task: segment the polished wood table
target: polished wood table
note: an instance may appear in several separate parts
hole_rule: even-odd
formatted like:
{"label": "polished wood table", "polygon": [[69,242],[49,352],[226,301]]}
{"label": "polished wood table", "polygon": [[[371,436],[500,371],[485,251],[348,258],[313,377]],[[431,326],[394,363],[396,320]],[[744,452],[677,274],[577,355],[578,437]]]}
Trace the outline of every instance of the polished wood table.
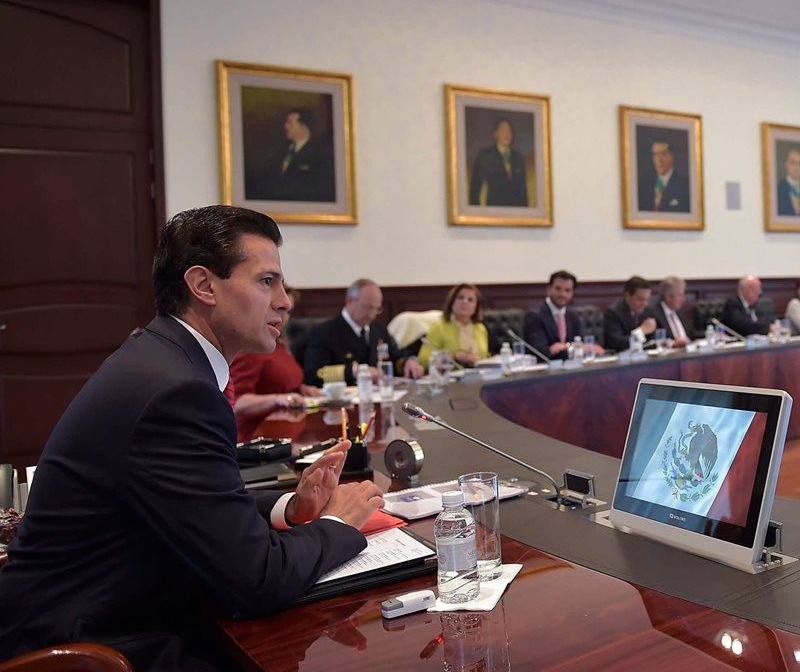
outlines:
{"label": "polished wood table", "polygon": [[[800,670],[800,635],[749,620],[606,575],[503,536],[503,562],[524,565],[493,612],[420,613],[390,621],[381,618],[379,602],[400,593],[436,586],[433,574],[292,609],[272,616],[248,621],[218,621],[226,645],[247,670],[410,670],[666,670],[678,669]],[[598,495],[609,499],[619,462],[614,456],[614,440],[584,442],[592,451],[579,448],[565,437],[574,425],[589,425],[584,438],[613,430],[613,421],[592,425],[599,408],[626,421],[639,377],[706,376],[714,369],[714,382],[751,383],[760,375],[765,382],[789,378],[797,365],[800,348],[794,345],[771,349],[661,358],[624,366],[607,366],[557,373],[521,374],[497,383],[454,383],[434,399],[408,399],[555,475],[570,465],[598,474]],[[496,470],[502,476],[522,475],[514,465],[439,430],[425,431],[398,411],[397,405],[379,408],[376,436],[370,447],[377,483],[387,489],[400,487],[385,476],[381,453],[387,438],[412,434],[426,447],[422,482],[436,482],[476,468]],[[301,444],[338,434],[332,413],[322,411],[307,415],[267,419],[257,432],[269,436],[291,436]],[[501,518],[518,523],[528,501],[516,500],[501,503]],[[432,540],[432,520],[412,522],[410,529]],[[534,432],[529,428],[538,416],[552,419]],[[568,403],[573,393],[572,413],[557,408]],[[354,423],[359,410],[349,410]]]}

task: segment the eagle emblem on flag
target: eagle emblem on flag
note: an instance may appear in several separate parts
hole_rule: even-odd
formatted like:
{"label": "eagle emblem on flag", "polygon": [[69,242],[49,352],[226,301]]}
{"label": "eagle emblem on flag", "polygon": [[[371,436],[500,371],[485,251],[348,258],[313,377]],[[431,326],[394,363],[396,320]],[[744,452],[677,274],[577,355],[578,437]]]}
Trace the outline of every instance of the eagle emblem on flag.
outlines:
{"label": "eagle emblem on flag", "polygon": [[664,438],[662,457],[662,473],[665,481],[672,489],[673,498],[682,502],[698,502],[712,490],[720,475],[713,470],[718,458],[718,445],[717,436],[708,424],[697,423],[689,420],[686,431],[679,430],[678,435],[671,435]]}

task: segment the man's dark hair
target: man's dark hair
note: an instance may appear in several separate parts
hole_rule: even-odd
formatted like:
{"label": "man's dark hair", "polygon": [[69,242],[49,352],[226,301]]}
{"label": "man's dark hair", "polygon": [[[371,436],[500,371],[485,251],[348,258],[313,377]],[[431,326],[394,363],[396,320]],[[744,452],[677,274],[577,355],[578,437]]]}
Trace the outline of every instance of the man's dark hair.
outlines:
{"label": "man's dark hair", "polygon": [[511,130],[513,138],[516,136],[514,126],[509,119],[505,117],[500,117],[502,118],[497,119],[494,125],[494,131],[497,131],[502,123],[506,123]]}
{"label": "man's dark hair", "polygon": [[560,270],[551,274],[548,282],[548,286],[552,287],[556,279],[567,280],[571,280],[573,284],[573,289],[577,287],[577,278],[571,273],[565,270]]}
{"label": "man's dark hair", "polygon": [[650,283],[640,276],[633,276],[625,282],[623,289],[624,293],[630,295],[634,295],[639,289],[651,289]]}
{"label": "man's dark hair", "polygon": [[651,149],[656,144],[661,144],[666,145],[666,148],[669,153],[674,154],[672,143],[668,140],[664,138],[656,138],[651,144]]}
{"label": "man's dark hair", "polygon": [[163,229],[156,249],[153,266],[153,279],[156,298],[156,310],[159,315],[181,316],[189,305],[189,291],[184,280],[185,271],[195,265],[205,266],[220,278],[228,278],[237,264],[244,260],[239,242],[242,234],[252,234],[269,239],[279,247],[282,242],[281,234],[276,224],[269,216],[243,208],[220,205],[182,211],[170,219]]}
{"label": "man's dark hair", "polygon": [[290,114],[295,113],[298,115],[298,121],[308,128],[309,131],[312,135],[314,131],[314,115],[311,109],[304,107],[294,108],[290,109]]}

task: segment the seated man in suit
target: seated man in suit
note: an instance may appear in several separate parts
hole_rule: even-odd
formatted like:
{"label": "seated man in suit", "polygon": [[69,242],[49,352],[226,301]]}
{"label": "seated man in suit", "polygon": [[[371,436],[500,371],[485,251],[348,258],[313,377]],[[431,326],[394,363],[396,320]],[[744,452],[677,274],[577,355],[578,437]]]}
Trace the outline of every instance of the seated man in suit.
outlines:
{"label": "seated man in suit", "polygon": [[[540,351],[555,359],[566,359],[571,345],[577,334],[582,336],[580,319],[574,310],[569,307],[577,284],[576,277],[567,271],[562,270],[554,272],[549,279],[545,301],[536,312],[530,312],[525,316],[524,331],[524,339]],[[601,346],[594,344],[595,352],[601,355],[604,351]]]}
{"label": "seated man in suit", "polygon": [[674,276],[668,276],[661,283],[659,289],[659,301],[648,309],[648,315],[654,317],[658,327],[666,330],[667,337],[673,340],[673,347],[685,347],[693,337],[687,328],[688,322],[682,309],[685,299],[686,282],[682,279]]}
{"label": "seated man in suit", "polygon": [[650,284],[640,276],[633,276],[626,281],[623,290],[623,300],[604,312],[604,344],[607,349],[612,349],[618,352],[630,349],[630,337],[642,344],[651,339],[656,328],[656,320],[645,312],[651,293]]}
{"label": "seated man in suit", "polygon": [[235,456],[236,428],[232,409],[223,392],[229,378],[229,364],[239,351],[273,351],[290,303],[285,291],[278,248],[282,236],[271,217],[227,205],[180,212],[165,225],[156,252],[153,274],[158,316],[144,328],[137,330],[100,367],[69,406],[45,446],[17,539],[10,545],[9,560],[0,573],[0,659],[64,642],[98,642],[114,647],[130,659],[137,672],[238,669],[216,646],[205,606],[241,616],[282,610],[311,588],[321,575],[359,553],[367,544],[359,529],[383,500],[373,482],[337,484],[349,442],[340,443],[321,458],[325,464],[303,474],[295,494],[245,491]]}
{"label": "seated man in suit", "polygon": [[738,281],[738,297],[728,299],[725,303],[721,320],[727,326],[744,336],[752,334],[761,334],[766,335],[769,331],[772,317],[764,314],[756,304],[762,292],[760,279],[753,275],[746,275]]}
{"label": "seated man in suit", "polygon": [[358,363],[369,363],[373,380],[377,380],[378,343],[383,343],[388,349],[389,359],[393,361],[396,373],[402,371],[405,377],[418,378],[424,374],[424,369],[415,358],[401,358],[397,345],[384,325],[373,320],[382,312],[382,293],[379,286],[370,279],[358,279],[346,290],[346,303],[340,314],[315,328],[309,336],[304,363],[304,382],[309,385],[320,386],[324,381],[345,380],[349,385],[354,383]]}

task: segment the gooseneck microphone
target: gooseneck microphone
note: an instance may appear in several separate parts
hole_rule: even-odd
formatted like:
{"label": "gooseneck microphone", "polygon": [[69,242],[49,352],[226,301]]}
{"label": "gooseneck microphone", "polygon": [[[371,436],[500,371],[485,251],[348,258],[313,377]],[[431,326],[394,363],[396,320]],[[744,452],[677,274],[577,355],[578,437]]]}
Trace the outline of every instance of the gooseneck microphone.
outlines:
{"label": "gooseneck microphone", "polygon": [[526,341],[517,334],[511,328],[507,328],[505,333],[511,337],[511,338],[525,346],[525,348],[544,361],[549,364],[551,362],[551,358],[544,354],[539,350]]}
{"label": "gooseneck microphone", "polygon": [[745,337],[717,319],[718,318],[711,317],[711,322],[716,326],[720,327],[727,333],[733,337],[743,342],[746,342],[746,337]]}
{"label": "gooseneck microphone", "polygon": [[407,402],[402,405],[402,410],[409,416],[433,423],[475,443],[486,449],[499,455],[511,461],[520,466],[532,471],[548,480],[552,485],[556,494],[556,504],[561,505],[561,499],[560,488],[554,479],[547,473],[534,467],[527,463],[460,430],[452,426],[438,418],[431,415],[421,408]]}

